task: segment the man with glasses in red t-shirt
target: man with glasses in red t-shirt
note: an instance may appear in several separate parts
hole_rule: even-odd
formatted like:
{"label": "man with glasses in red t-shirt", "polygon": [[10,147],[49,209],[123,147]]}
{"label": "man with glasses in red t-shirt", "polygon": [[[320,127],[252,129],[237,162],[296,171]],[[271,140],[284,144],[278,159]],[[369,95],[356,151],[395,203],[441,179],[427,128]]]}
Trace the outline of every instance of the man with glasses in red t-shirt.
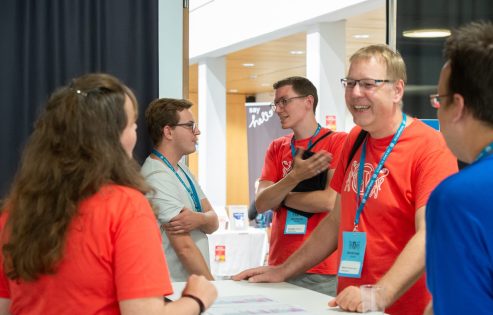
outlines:
{"label": "man with glasses in red t-shirt", "polygon": [[[275,96],[272,108],[279,118],[283,129],[292,129],[293,133],[279,138],[273,141],[267,151],[255,203],[258,212],[262,213],[270,209],[274,209],[270,240],[269,265],[273,266],[281,264],[302,245],[319,223],[333,208],[336,193],[330,188],[329,183],[343,144],[346,138],[346,132],[333,132],[317,123],[315,114],[318,98],[316,87],[308,79],[301,77],[289,77],[274,84]],[[289,277],[288,282],[329,295],[334,297],[336,290],[337,254],[333,254],[305,271]],[[245,272],[234,277],[236,279],[242,279]],[[309,158],[310,153],[304,151],[315,153]]]}
{"label": "man with glasses in red t-shirt", "polygon": [[364,284],[377,284],[382,287],[384,294],[378,296],[376,303],[386,308],[386,312],[393,314],[422,314],[430,298],[423,275],[425,255],[425,207],[430,193],[440,181],[457,170],[457,162],[446,146],[444,139],[438,132],[420,121],[404,114],[401,105],[406,79],[405,63],[399,53],[384,45],[372,45],[358,50],[350,59],[350,67],[346,78],[342,79],[347,107],[357,125],[349,134],[330,185],[337,193],[335,208],[319,225],[302,247],[280,266],[262,270],[255,270],[247,275],[253,281],[280,281],[311,267],[335,251],[339,250],[338,296],[328,304],[350,311],[363,312],[360,286]]}

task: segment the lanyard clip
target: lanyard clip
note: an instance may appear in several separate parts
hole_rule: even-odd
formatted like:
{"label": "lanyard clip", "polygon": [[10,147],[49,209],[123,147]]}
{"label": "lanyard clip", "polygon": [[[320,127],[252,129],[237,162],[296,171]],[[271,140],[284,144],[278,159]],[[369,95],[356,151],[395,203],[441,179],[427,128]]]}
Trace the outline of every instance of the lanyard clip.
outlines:
{"label": "lanyard clip", "polygon": [[358,232],[358,224],[354,224],[353,232]]}

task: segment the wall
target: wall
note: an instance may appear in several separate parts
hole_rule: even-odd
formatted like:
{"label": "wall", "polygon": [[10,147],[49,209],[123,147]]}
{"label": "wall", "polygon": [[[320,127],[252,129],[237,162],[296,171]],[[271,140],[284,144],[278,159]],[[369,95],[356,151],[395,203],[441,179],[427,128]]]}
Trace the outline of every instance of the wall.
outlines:
{"label": "wall", "polygon": [[226,125],[227,135],[227,159],[227,172],[226,177],[227,193],[226,200],[227,204],[248,204],[248,168],[247,135],[245,104],[245,95],[241,94],[227,94],[227,121]]}
{"label": "wall", "polygon": [[[227,189],[226,196],[226,204],[248,204],[248,162],[246,125],[245,106],[245,94],[227,94],[226,102],[227,102],[226,112],[227,122],[226,129],[227,133],[226,142],[227,147],[226,150],[227,157],[226,158],[227,163],[226,168],[226,185]],[[198,177],[198,157],[199,151],[189,155],[189,167],[194,176]],[[189,100],[193,103],[192,112],[197,122],[198,120],[198,97],[197,93],[189,93]]]}
{"label": "wall", "polygon": [[[188,165],[190,170],[195,177],[198,178],[198,150],[194,153],[189,155],[188,158]],[[194,104],[191,109],[192,112],[196,122],[198,121],[198,94],[196,93],[189,93],[189,97],[188,100],[189,100]],[[200,140],[200,135],[199,137],[199,142]],[[200,126],[199,124],[199,128],[200,130]]]}

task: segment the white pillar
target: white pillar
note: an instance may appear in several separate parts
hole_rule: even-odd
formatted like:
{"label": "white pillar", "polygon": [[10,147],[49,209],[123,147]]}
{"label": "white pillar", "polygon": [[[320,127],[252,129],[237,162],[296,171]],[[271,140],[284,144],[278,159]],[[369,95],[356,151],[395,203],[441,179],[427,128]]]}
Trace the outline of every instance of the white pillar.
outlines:
{"label": "white pillar", "polygon": [[224,57],[217,58],[209,58],[199,63],[198,74],[198,98],[199,126],[201,133],[199,137],[198,172],[199,182],[212,205],[216,207],[222,207],[226,205],[226,62]]}
{"label": "white pillar", "polygon": [[159,80],[159,97],[176,98],[183,98],[183,1],[178,1],[160,0],[158,3],[158,38]]}
{"label": "white pillar", "polygon": [[346,68],[346,54],[345,21],[338,21],[330,23],[321,23],[314,26],[307,32],[306,70],[307,78],[314,83],[318,91],[319,101],[316,113],[317,121],[326,127],[326,117],[336,116],[336,126],[337,130],[347,130],[351,128],[346,119],[351,116],[347,110],[344,99],[344,92],[339,80],[345,76]]}

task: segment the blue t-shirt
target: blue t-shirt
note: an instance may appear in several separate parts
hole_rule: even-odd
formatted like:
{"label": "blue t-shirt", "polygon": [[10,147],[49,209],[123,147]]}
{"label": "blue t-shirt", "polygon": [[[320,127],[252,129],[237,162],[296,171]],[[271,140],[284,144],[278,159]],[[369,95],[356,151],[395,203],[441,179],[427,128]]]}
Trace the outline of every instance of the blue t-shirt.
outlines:
{"label": "blue t-shirt", "polygon": [[433,297],[433,306],[435,314],[493,314],[493,155],[490,155],[446,179],[434,190],[429,199],[426,211],[426,267],[428,287]]}

